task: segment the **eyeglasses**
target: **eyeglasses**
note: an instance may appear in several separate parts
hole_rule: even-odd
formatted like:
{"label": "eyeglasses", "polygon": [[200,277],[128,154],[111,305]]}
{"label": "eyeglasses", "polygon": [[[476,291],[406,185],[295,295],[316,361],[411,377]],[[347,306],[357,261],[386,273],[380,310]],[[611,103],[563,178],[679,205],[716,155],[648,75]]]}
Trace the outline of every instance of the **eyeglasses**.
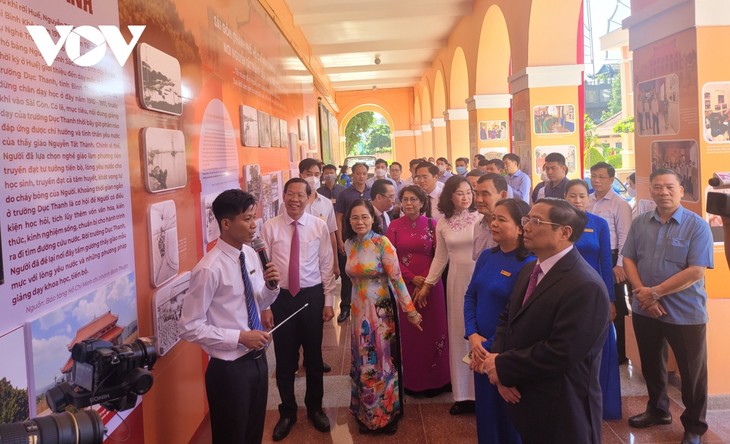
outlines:
{"label": "eyeglasses", "polygon": [[363,215],[362,217],[358,216],[351,216],[350,219],[351,222],[355,222],[356,223],[361,221],[366,222],[372,219],[371,216],[367,215]]}
{"label": "eyeglasses", "polygon": [[384,197],[392,201],[393,200],[395,200],[395,195],[389,195],[380,193],[379,195]]}
{"label": "eyeglasses", "polygon": [[543,221],[536,217],[532,217],[526,216],[521,218],[521,225],[524,227],[530,224],[537,226],[541,224],[544,224],[556,226],[561,226],[562,224],[555,223],[546,221]]}

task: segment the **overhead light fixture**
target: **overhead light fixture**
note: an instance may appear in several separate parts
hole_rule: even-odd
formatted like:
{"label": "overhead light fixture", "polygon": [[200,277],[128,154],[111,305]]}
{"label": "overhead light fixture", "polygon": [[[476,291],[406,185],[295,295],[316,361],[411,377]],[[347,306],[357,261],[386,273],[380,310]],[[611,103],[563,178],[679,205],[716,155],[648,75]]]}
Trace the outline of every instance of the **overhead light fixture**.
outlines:
{"label": "overhead light fixture", "polygon": [[382,62],[381,61],[379,54],[376,54],[374,59],[374,63],[377,65],[378,65]]}

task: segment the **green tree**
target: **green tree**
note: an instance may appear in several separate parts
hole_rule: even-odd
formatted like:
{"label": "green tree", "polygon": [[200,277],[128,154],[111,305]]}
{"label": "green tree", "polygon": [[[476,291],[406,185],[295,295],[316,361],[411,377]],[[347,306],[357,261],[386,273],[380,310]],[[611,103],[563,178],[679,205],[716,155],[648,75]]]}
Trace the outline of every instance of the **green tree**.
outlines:
{"label": "green tree", "polygon": [[346,141],[346,151],[348,155],[362,154],[358,149],[358,145],[361,141],[361,134],[366,134],[365,146],[367,147],[369,143],[368,138],[368,131],[374,122],[375,121],[374,112],[361,112],[356,115],[347,123],[345,131]]}
{"label": "green tree", "polygon": [[374,125],[370,134],[370,139],[367,149],[373,153],[384,152],[389,152],[391,147],[391,130],[389,125],[385,124],[378,125]]}
{"label": "green tree", "polygon": [[29,416],[28,396],[27,389],[21,389],[15,388],[7,378],[3,377],[0,381],[0,424],[4,424],[26,420]]}
{"label": "green tree", "polygon": [[616,76],[613,80],[611,84],[611,95],[608,104],[608,109],[603,111],[601,117],[601,122],[613,116],[618,113],[622,111],[622,89],[621,85],[620,76]]}
{"label": "green tree", "polygon": [[586,114],[584,117],[584,164],[586,168],[588,168],[598,162],[604,161],[604,157],[602,153],[602,147],[599,143],[599,139],[596,133],[596,123]]}
{"label": "green tree", "polygon": [[633,116],[621,120],[613,127],[613,131],[618,134],[629,133],[634,133],[635,128],[634,123],[634,118]]}

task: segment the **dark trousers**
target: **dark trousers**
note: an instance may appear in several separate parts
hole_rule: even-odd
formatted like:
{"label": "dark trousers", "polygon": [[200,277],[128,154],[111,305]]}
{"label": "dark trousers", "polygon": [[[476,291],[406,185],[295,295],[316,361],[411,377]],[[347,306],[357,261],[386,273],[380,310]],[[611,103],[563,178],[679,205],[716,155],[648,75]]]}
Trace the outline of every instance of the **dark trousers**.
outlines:
{"label": "dark trousers", "polygon": [[225,361],[211,357],[205,376],[206,391],[210,412],[212,435],[212,443],[218,444],[261,443],[263,434],[268,392],[268,368],[265,353],[255,359],[246,355],[234,361]]}
{"label": "dark trousers", "polygon": [[345,269],[347,260],[347,256],[340,254],[338,251],[338,263],[340,272],[341,286],[341,297],[340,308],[341,312],[344,311],[349,311],[350,309],[352,290],[352,282],[347,274]]}
{"label": "dark trousers", "polygon": [[641,361],[642,373],[646,381],[649,398],[647,409],[656,412],[669,413],[669,401],[666,388],[668,377],[666,366],[668,355],[667,343],[672,349],[677,361],[681,379],[682,400],[685,406],[681,421],[686,431],[701,435],[707,431],[706,413],[708,396],[706,333],[706,325],[674,325],[641,315],[633,314],[633,324]]}
{"label": "dark trousers", "polygon": [[[629,312],[626,300],[628,282],[618,284],[614,284],[615,299],[614,304],[616,311],[616,317],[613,322],[616,332],[616,336],[618,359],[619,363],[620,363],[626,360],[625,332],[625,317],[628,316]],[[612,265],[616,267],[618,256],[618,250],[612,250]]]}
{"label": "dark trousers", "polygon": [[305,404],[308,411],[321,410],[323,394],[323,370],[322,349],[323,327],[322,313],[324,305],[323,285],[319,284],[313,287],[301,289],[296,297],[292,297],[288,290],[283,289],[271,307],[276,326],[305,304],[310,303],[307,307],[276,330],[273,334],[276,363],[276,381],[281,400],[279,410],[281,418],[295,418],[297,414],[297,404],[294,391],[295,374],[298,368],[299,348],[303,348],[304,364],[306,371],[306,385]]}

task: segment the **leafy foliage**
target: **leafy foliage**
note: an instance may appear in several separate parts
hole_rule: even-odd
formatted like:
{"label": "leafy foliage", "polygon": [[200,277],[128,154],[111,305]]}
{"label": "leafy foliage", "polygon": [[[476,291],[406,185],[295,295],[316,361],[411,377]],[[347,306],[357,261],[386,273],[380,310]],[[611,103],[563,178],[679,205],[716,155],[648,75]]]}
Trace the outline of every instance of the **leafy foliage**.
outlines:
{"label": "leafy foliage", "polygon": [[0,404],[0,424],[4,424],[21,421],[28,419],[29,415],[28,394],[27,389],[19,389],[14,387],[9,380],[4,377],[0,380],[0,400],[3,400]]}
{"label": "leafy foliage", "polygon": [[605,161],[611,165],[616,169],[621,169],[622,167],[622,156],[619,152],[619,154],[617,154],[606,157]]}
{"label": "leafy foliage", "polygon": [[348,123],[345,130],[347,155],[374,155],[378,153],[388,152],[392,152],[391,141],[391,130],[389,125],[385,124],[377,124],[374,112],[362,112],[353,117]]}
{"label": "leafy foliage", "polygon": [[599,143],[599,139],[596,133],[596,124],[586,113],[584,120],[584,145],[585,149],[584,154],[584,164],[587,168],[598,162],[604,161],[604,157],[602,153],[602,148]]}
{"label": "leafy foliage", "polygon": [[613,127],[613,131],[618,134],[629,133],[634,133],[635,129],[634,118],[633,116],[621,120]]}
{"label": "leafy foliage", "polygon": [[616,76],[613,80],[611,84],[611,95],[608,104],[608,109],[603,111],[601,117],[601,121],[605,120],[616,114],[622,110],[622,89],[621,85],[620,76]]}

